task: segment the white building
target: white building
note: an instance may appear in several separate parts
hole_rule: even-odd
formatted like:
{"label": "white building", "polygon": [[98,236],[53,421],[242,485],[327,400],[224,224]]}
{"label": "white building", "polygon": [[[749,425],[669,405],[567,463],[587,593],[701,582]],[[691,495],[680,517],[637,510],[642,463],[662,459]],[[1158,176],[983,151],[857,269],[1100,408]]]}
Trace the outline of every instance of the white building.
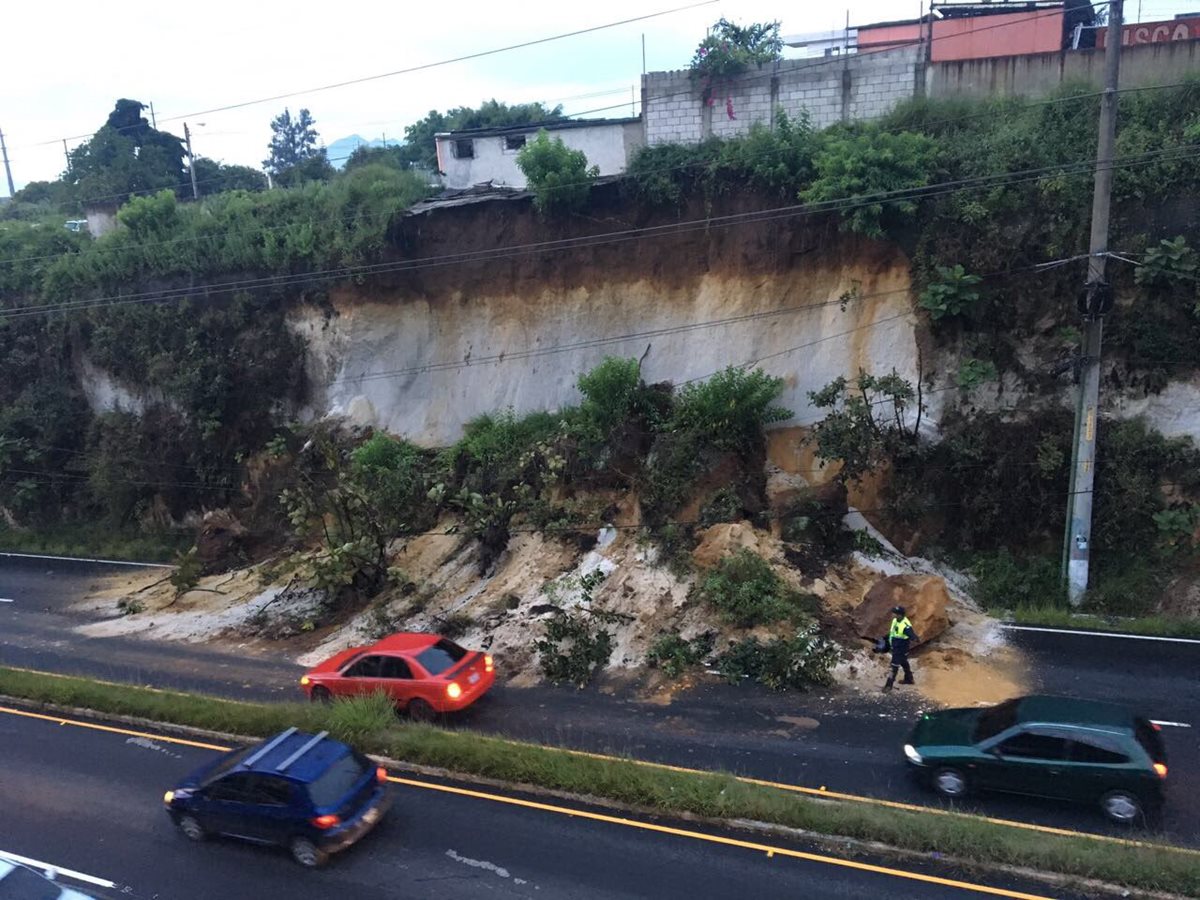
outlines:
{"label": "white building", "polygon": [[590,166],[598,166],[601,177],[621,174],[637,148],[645,142],[640,117],[617,119],[588,119],[559,121],[508,127],[477,129],[436,134],[438,168],[444,175],[445,188],[460,189],[490,182],[497,186],[524,188],[528,183],[516,163],[517,153],[544,128],[554,138],[559,138],[569,148],[583,151]]}

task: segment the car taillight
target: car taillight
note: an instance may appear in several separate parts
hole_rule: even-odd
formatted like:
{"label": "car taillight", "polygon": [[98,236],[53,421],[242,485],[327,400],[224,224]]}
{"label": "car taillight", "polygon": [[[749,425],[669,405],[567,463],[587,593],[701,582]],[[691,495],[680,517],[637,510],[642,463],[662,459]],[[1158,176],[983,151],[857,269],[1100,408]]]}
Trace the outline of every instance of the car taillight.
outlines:
{"label": "car taillight", "polygon": [[386,782],[388,777],[386,769],[382,767],[378,767],[376,771],[376,776],[377,782],[382,783]]}
{"label": "car taillight", "polygon": [[315,827],[324,830],[337,826],[341,821],[339,817],[335,815],[328,814],[311,818],[310,823]]}
{"label": "car taillight", "polygon": [[484,662],[485,672],[490,673],[494,671],[494,664],[493,657],[489,654],[484,656]]}
{"label": "car taillight", "polygon": [[1155,762],[1153,766],[1155,773],[1161,778],[1166,778],[1168,771],[1167,765],[1163,763],[1159,763]]}
{"label": "car taillight", "polygon": [[308,686],[311,682],[310,678],[306,675],[301,677],[300,682],[299,682],[301,686]]}
{"label": "car taillight", "polygon": [[1161,732],[1162,728],[1157,722],[1150,722],[1151,726],[1156,732]]}
{"label": "car taillight", "polygon": [[456,682],[451,682],[446,689],[447,696],[452,700],[457,699],[462,695],[462,687]]}

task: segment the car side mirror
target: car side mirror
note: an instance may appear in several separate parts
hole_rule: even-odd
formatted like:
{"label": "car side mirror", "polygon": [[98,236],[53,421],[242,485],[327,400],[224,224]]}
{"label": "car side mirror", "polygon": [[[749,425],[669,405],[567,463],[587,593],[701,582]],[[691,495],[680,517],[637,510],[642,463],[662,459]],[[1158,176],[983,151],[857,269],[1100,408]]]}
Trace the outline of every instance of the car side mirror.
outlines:
{"label": "car side mirror", "polygon": [[998,759],[1004,758],[1000,750],[997,746],[993,746],[987,750],[988,753]]}

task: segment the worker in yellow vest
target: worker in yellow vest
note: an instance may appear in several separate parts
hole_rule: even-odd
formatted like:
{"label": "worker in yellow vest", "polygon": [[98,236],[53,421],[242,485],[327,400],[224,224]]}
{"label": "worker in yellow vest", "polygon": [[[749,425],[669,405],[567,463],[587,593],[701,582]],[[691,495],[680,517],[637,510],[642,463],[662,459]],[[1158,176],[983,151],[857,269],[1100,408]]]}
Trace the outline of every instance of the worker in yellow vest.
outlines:
{"label": "worker in yellow vest", "polygon": [[903,606],[897,606],[892,609],[893,617],[888,634],[887,645],[891,652],[890,674],[883,688],[884,692],[892,690],[898,670],[903,668],[904,674],[903,684],[914,684],[913,674],[908,659],[909,646],[919,640]]}

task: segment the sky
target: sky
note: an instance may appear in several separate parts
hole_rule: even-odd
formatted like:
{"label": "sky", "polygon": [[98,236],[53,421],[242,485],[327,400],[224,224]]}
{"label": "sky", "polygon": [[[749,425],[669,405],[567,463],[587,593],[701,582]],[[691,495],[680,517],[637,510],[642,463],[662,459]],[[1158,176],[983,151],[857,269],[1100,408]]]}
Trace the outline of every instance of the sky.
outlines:
{"label": "sky", "polygon": [[[357,133],[367,139],[402,137],[404,127],[435,109],[477,105],[484,100],[560,102],[567,114],[629,115],[642,70],[642,39],[647,71],[685,68],[707,27],[723,16],[740,24],[779,20],[783,35],[836,29],[846,25],[846,4],[770,0],[720,0],[646,20],[462,62],[218,112],[203,111],[436,62],[688,5],[690,0],[612,0],[595,6],[544,0],[503,3],[474,0],[434,3],[208,0],[204,5],[163,3],[159,0],[60,0],[56,3],[8,3],[0,13],[5,48],[0,57],[0,123],[17,185],[59,177],[65,165],[62,138],[73,147],[103,123],[118,97],[152,103],[159,127],[182,136],[184,120],[190,125],[196,155],[259,167],[266,155],[271,119],[285,107],[310,109],[325,143]],[[921,10],[920,0],[855,0],[849,11],[852,25],[915,17]],[[1200,0],[1127,0],[1127,19],[1155,20],[1200,7]],[[0,178],[0,197],[8,193]]]}

